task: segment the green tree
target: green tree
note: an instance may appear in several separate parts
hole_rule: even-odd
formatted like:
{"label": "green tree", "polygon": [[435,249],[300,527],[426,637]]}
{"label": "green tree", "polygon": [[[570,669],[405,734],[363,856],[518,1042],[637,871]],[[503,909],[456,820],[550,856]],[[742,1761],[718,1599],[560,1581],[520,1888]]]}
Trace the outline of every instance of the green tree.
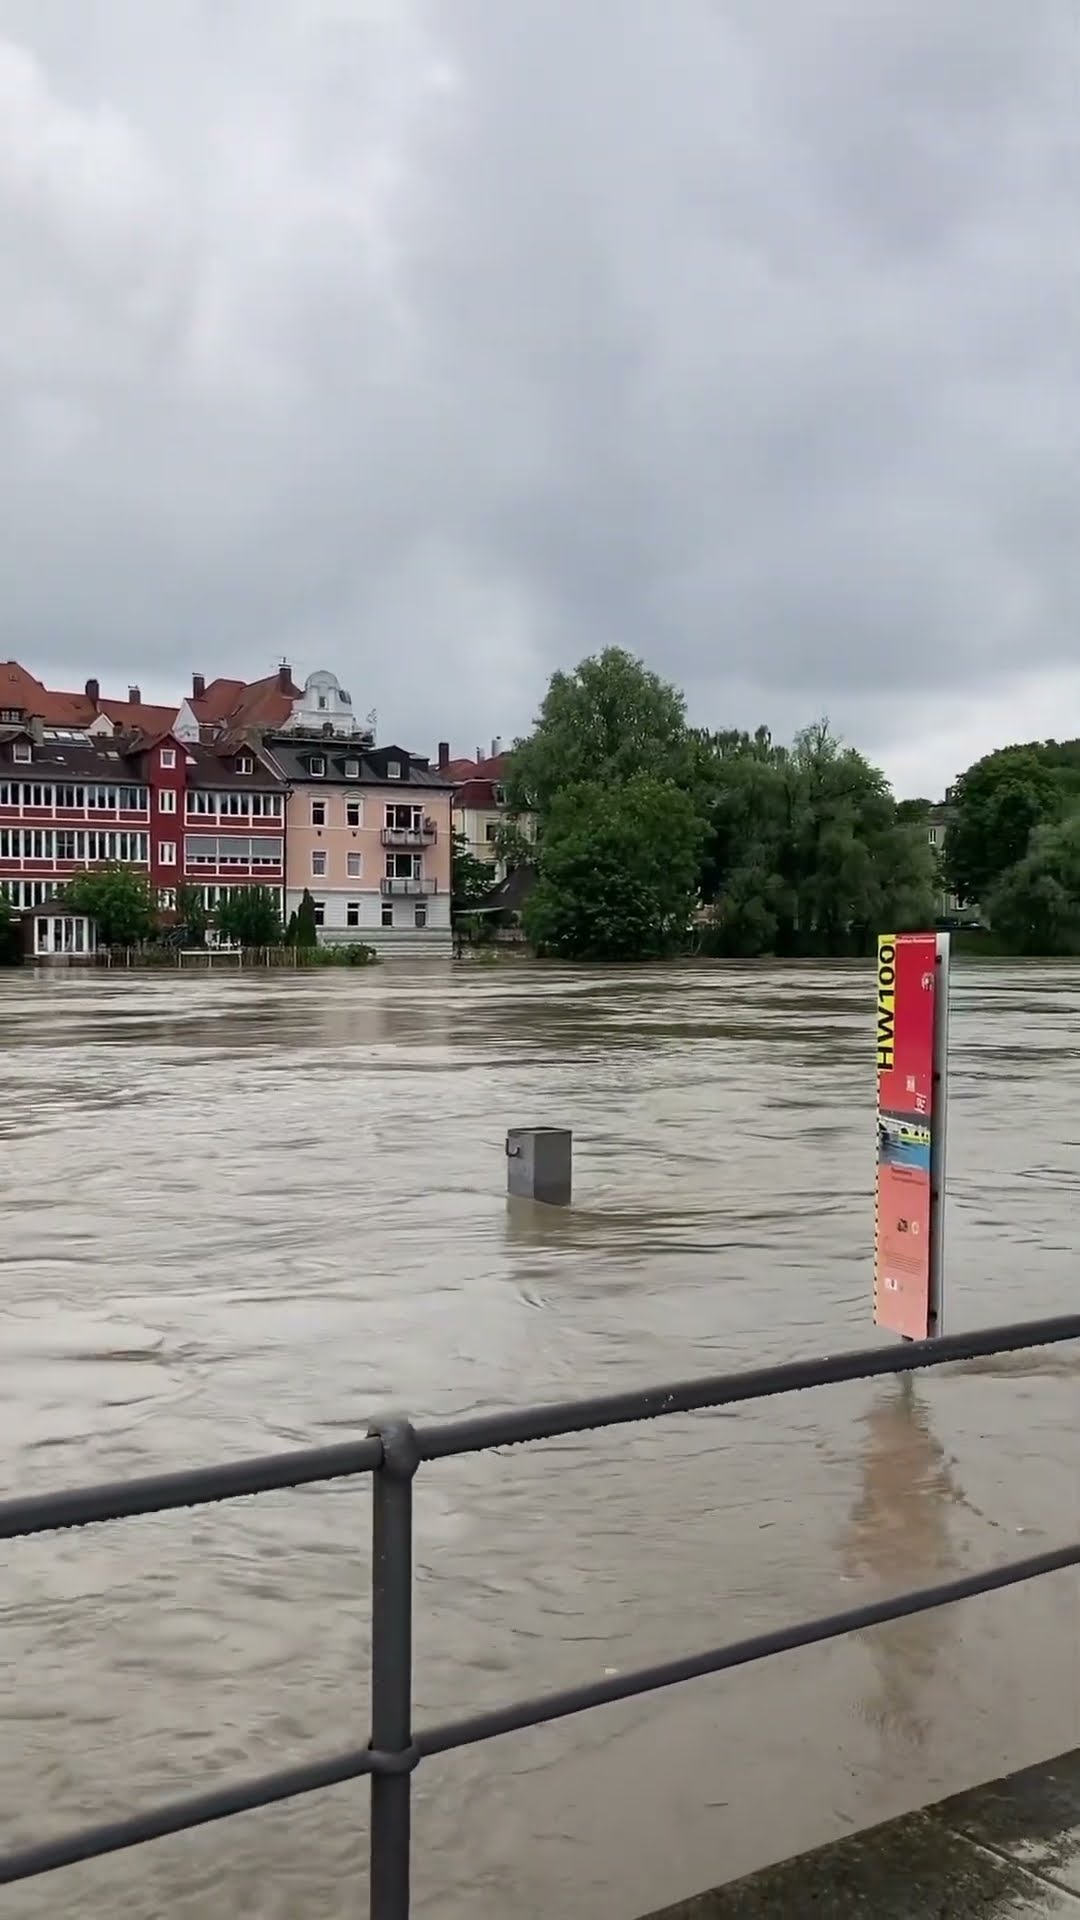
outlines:
{"label": "green tree", "polygon": [[530,738],[517,741],[511,754],[506,785],[510,813],[536,815],[541,838],[556,797],[567,787],[593,783],[624,782],[641,775],[687,783],[692,765],[683,696],[627,652],[613,646],[583,661],[571,673],[554,673]]}
{"label": "green tree", "polygon": [[1067,791],[1057,770],[1047,764],[1042,748],[1025,746],[1002,749],[982,758],[960,776],[951,794],[953,812],[945,843],[945,870],[950,887],[961,902],[981,902],[1009,870],[1025,857],[1034,829],[1058,818],[1067,803]]}
{"label": "green tree", "polygon": [[298,948],[307,949],[316,947],[318,943],[318,930],[314,900],[309,890],[305,888],[295,918],[295,944]]}
{"label": "green tree", "polygon": [[539,855],[540,876],[523,909],[525,932],[538,953],[573,959],[634,960],[670,954],[685,945],[697,897],[701,823],[691,798],[673,784],[641,773],[621,784],[580,783],[553,794]]}
{"label": "green tree", "polygon": [[156,928],[156,906],[147,877],[129,867],[111,863],[94,868],[74,877],[62,890],[63,901],[75,912],[87,915],[96,923],[100,940],[106,946],[130,947],[148,940]]}
{"label": "green tree", "polygon": [[193,947],[204,947],[210,919],[201,890],[193,886],[182,886],[176,892],[176,925],[183,929],[186,940]]}
{"label": "green tree", "polygon": [[456,917],[474,912],[490,892],[495,883],[495,875],[491,865],[479,859],[470,852],[465,834],[455,832],[452,841],[452,912]]}
{"label": "green tree", "polygon": [[22,948],[18,925],[10,902],[5,892],[0,888],[0,967],[16,965],[21,958]]}
{"label": "green tree", "polygon": [[1080,812],[1075,812],[1063,819],[1034,829],[1027,854],[1003,875],[989,898],[989,912],[994,933],[1015,952],[1036,955],[1059,955],[1080,953]]}
{"label": "green tree", "polygon": [[233,888],[218,908],[216,919],[218,930],[226,938],[246,948],[267,948],[280,944],[282,937],[279,897],[273,889],[262,885]]}
{"label": "green tree", "polygon": [[790,749],[773,743],[768,734],[712,736],[712,784],[701,892],[712,908],[706,942],[714,950],[733,954],[865,952],[875,931],[884,924],[901,929],[930,923],[934,909],[935,866],[924,823],[901,817],[881,771],[833,735],[826,721],[803,730]]}

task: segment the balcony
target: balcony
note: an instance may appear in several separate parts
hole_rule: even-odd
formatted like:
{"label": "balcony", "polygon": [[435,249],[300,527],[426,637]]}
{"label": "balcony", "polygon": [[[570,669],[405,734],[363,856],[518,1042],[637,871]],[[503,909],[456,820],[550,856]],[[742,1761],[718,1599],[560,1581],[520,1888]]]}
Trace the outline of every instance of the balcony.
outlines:
{"label": "balcony", "polygon": [[406,828],[384,827],[380,833],[381,844],[388,848],[419,848],[434,843],[437,838],[437,829],[435,821],[425,817],[420,828]]}
{"label": "balcony", "polygon": [[425,896],[433,894],[437,891],[437,883],[434,879],[425,877],[383,877],[381,881],[381,892],[384,897],[417,896]]}

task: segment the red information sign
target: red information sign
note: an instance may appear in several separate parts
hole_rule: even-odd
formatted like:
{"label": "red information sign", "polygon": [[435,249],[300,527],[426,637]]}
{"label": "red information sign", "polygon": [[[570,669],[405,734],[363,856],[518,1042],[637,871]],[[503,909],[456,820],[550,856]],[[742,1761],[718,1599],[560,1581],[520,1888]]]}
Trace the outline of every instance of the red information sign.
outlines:
{"label": "red information sign", "polygon": [[945,979],[938,938],[934,933],[879,936],[877,982],[878,1152],[876,1204],[874,1315],[876,1324],[908,1339],[923,1339],[939,1331],[940,1236],[936,1229],[934,1129],[944,1126],[943,1079],[935,1087],[937,1035],[944,1030]]}

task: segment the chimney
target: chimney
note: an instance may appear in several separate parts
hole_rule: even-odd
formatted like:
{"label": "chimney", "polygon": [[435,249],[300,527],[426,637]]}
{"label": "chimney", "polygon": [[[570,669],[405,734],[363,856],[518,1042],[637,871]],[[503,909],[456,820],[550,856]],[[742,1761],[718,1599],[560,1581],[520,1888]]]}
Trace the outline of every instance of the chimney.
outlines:
{"label": "chimney", "polygon": [[85,693],[87,700],[97,709],[100,697],[100,686],[98,680],[90,677],[85,684]]}
{"label": "chimney", "polygon": [[279,665],[277,677],[277,686],[279,691],[284,694],[291,694],[292,672],[290,665],[283,662]]}
{"label": "chimney", "polygon": [[477,766],[484,760],[484,752],[482,747],[478,746],[475,751],[475,759]]}
{"label": "chimney", "polygon": [[205,694],[205,679],[202,673],[192,673],[192,698],[197,699],[202,699]]}
{"label": "chimney", "polygon": [[445,741],[438,742],[437,759],[438,771],[445,772],[449,764],[450,756],[450,752],[449,743]]}
{"label": "chimney", "polygon": [[499,756],[501,750],[501,737],[494,737],[491,742],[490,758],[495,759]]}
{"label": "chimney", "polygon": [[130,704],[137,705],[141,703],[141,690],[137,685],[129,686],[128,695],[128,700]]}

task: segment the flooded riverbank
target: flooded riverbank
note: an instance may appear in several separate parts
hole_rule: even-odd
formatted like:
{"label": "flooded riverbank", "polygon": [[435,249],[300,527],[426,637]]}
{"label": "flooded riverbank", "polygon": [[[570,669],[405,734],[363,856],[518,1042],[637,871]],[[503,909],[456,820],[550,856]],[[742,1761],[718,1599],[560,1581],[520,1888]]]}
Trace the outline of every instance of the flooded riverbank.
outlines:
{"label": "flooded riverbank", "polygon": [[[869,968],[471,969],[400,964],[357,977],[0,977],[6,1096],[0,1116],[1,1481],[7,1493],[344,1437],[387,1406],[437,1414],[597,1390],[868,1341],[873,1152],[872,978]],[[940,1572],[960,1571],[1078,1534],[1080,1356],[1065,1350],[957,1370],[907,1393],[888,1381],[425,1469],[417,1498],[417,1714],[431,1720],[694,1648]],[[1068,1575],[929,1619],[425,1764],[416,1782],[416,1911],[449,1920],[625,1920],[715,1881],[1080,1741],[1078,1584]],[[366,1738],[369,1489],[361,1482],[12,1546],[4,1556],[1,1786],[8,1842]],[[1046,1314],[1074,1304],[1080,1148],[1080,969],[994,965],[956,969],[947,1325]],[[357,1787],[222,1825],[5,1895],[4,1915],[338,1920],[361,1911],[366,1793]],[[506,1207],[505,1128],[536,1121],[575,1128],[576,1205],[564,1214]]]}

